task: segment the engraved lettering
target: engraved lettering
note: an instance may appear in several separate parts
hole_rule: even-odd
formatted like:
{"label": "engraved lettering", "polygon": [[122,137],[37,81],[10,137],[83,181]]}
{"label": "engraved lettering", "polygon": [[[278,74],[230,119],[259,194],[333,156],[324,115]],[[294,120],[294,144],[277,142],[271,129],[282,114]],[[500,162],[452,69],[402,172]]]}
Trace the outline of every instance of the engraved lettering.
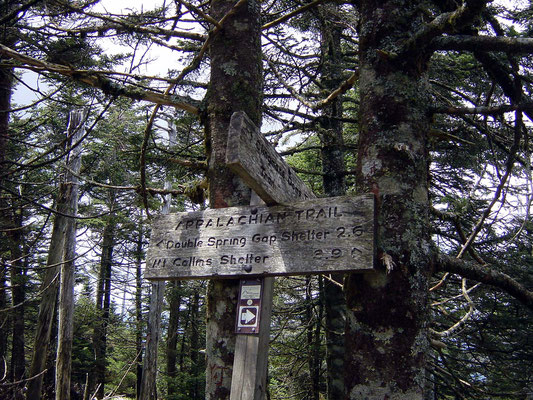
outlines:
{"label": "engraved lettering", "polygon": [[238,264],[243,265],[247,265],[255,263],[265,263],[269,256],[263,255],[254,255],[252,252],[242,256],[224,255],[220,256],[220,264],[223,265],[229,264],[233,265]]}
{"label": "engraved lettering", "polygon": [[272,246],[277,240],[277,239],[276,235],[266,235],[256,234],[252,236],[252,242],[257,243],[267,243]]}
{"label": "engraved lettering", "polygon": [[[320,209],[318,213],[317,214],[316,219],[320,218],[320,217],[324,218],[328,218],[328,217],[324,209]],[[331,208],[330,209],[331,211]]]}
{"label": "engraved lettering", "polygon": [[[299,204],[272,206],[249,206],[173,214],[156,218],[152,231],[152,241],[148,251],[146,275],[148,279],[200,277],[223,277],[253,275],[267,275],[314,273],[373,268],[374,243],[373,236],[373,211],[371,207],[365,208],[367,204],[373,205],[371,196],[365,196],[359,204],[354,198],[314,199]],[[297,175],[291,175],[291,182],[296,182]],[[266,170],[272,175],[273,170]]]}

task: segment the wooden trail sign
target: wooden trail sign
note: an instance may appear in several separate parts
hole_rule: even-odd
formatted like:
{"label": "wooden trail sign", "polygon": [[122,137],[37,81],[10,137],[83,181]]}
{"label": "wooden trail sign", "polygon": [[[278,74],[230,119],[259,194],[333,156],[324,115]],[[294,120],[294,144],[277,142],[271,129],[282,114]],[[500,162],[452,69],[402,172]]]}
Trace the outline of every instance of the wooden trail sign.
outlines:
{"label": "wooden trail sign", "polygon": [[362,195],[308,200],[290,205],[276,206],[249,206],[214,209],[189,213],[162,215],[155,219],[153,223],[145,277],[149,279],[232,278],[253,275],[271,276],[326,273],[357,270],[361,271],[373,269],[374,245],[374,196]]}
{"label": "wooden trail sign", "polygon": [[[228,166],[250,186],[269,207],[257,205],[209,210],[197,212],[163,215],[154,221],[146,265],[145,278],[154,280],[208,278],[231,278],[240,277],[248,280],[242,283],[236,325],[237,332],[249,334],[237,335],[230,400],[263,400],[266,396],[266,382],[268,358],[269,329],[273,290],[273,275],[288,275],[326,273],[345,271],[365,271],[373,269],[375,248],[374,241],[375,234],[374,197],[371,195],[317,199],[312,192],[286,163],[243,112],[237,112],[231,117],[226,158]],[[243,288],[250,285],[243,295]]]}
{"label": "wooden trail sign", "polygon": [[226,164],[252,188],[261,198],[268,205],[293,203],[295,201],[314,198],[314,194],[305,184],[265,138],[244,112],[237,112],[232,115],[230,124],[226,157]]}

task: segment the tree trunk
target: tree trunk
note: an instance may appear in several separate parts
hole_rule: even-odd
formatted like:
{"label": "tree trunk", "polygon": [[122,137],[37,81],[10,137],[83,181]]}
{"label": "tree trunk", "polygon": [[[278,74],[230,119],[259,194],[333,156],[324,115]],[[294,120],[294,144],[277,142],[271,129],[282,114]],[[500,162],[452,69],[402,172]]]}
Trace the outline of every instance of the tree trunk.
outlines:
{"label": "tree trunk", "polygon": [[[210,46],[211,73],[207,101],[207,112],[205,116],[206,136],[206,149],[208,157],[208,175],[210,207],[215,208],[250,204],[250,189],[226,168],[225,161],[228,128],[232,113],[236,111],[244,111],[256,125],[260,127],[262,98],[262,68],[260,34],[260,4],[255,0],[245,2],[239,2],[239,7],[225,21],[219,32],[213,36]],[[205,396],[208,400],[229,399],[235,343],[234,328],[238,290],[238,280],[211,280],[208,286],[206,335],[207,339],[206,391]],[[211,16],[220,21],[237,3],[231,0],[211,0]]]}
{"label": "tree trunk", "polygon": [[182,318],[182,331],[185,333],[182,335],[182,339],[180,344],[179,359],[178,363],[179,367],[178,370],[183,373],[186,369],[185,361],[186,345],[186,338],[191,336],[187,333],[189,329],[189,324],[191,319],[192,307],[192,300],[190,296],[189,298],[187,312],[184,323]]}
{"label": "tree trunk", "polygon": [[[42,295],[37,322],[31,366],[29,372],[29,378],[26,396],[27,400],[40,398],[45,367],[47,358],[48,349],[55,310],[59,280],[59,268],[62,258],[64,240],[64,236],[66,228],[66,218],[57,214],[54,221],[47,262],[47,267],[41,287]],[[65,208],[61,206],[65,201],[65,194],[60,192],[57,205],[58,211]]]}
{"label": "tree trunk", "polygon": [[422,21],[423,8],[418,2],[362,0],[360,10],[360,91],[361,101],[357,177],[358,191],[376,194],[377,222],[378,271],[363,275],[350,275],[346,288],[348,308],[346,334],[347,352],[345,385],[349,399],[422,399],[426,372],[428,281],[431,247],[428,224],[428,156],[426,142],[430,123],[425,73],[427,61],[422,54],[415,58],[395,59],[387,55],[397,52],[397,44],[408,38]]}
{"label": "tree trunk", "polygon": [[[305,301],[307,332],[308,362],[309,376],[310,376],[308,394],[307,398],[311,400],[319,400],[320,396],[320,363],[319,359],[320,333],[320,328],[321,322],[319,319],[319,313],[315,316],[312,294],[311,281],[311,276],[306,276],[306,294]],[[318,305],[319,309],[322,305]]]}
{"label": "tree trunk", "polygon": [[[76,219],[68,218],[66,222],[64,250],[64,261],[61,265],[60,276],[60,288],[58,312],[59,316],[57,357],[56,362],[56,377],[55,381],[56,395],[56,400],[70,400],[71,367],[73,332],[74,294],[75,278],[76,230]],[[69,116],[70,120],[67,133],[70,138],[69,143],[70,151],[65,174],[65,191],[69,193],[69,215],[76,216],[78,207],[78,180],[76,176],[81,168],[81,144],[72,150],[72,148],[83,136],[85,132],[82,125],[88,113],[81,111],[72,111]]]}
{"label": "tree trunk", "polygon": [[72,219],[68,217],[72,212],[74,205],[77,201],[77,195],[69,183],[62,182],[59,187],[58,200],[57,198],[56,207],[59,213],[55,216],[47,262],[47,266],[41,286],[43,293],[39,309],[34,345],[34,351],[30,368],[26,397],[28,399],[36,399],[41,397],[43,374],[45,368],[52,327],[53,324],[59,284],[59,279],[61,264],[63,262],[65,250],[65,238],[71,228]]}
{"label": "tree trunk", "polygon": [[[0,376],[3,377],[7,375],[7,349],[8,337],[9,337],[7,329],[9,325],[8,313],[5,311],[0,311]],[[0,310],[7,310],[7,298],[6,294],[7,288],[5,276],[5,270],[1,269],[0,272]]]}
{"label": "tree trunk", "polygon": [[198,380],[197,378],[200,374],[200,366],[199,353],[200,349],[199,340],[199,301],[200,295],[197,286],[194,290],[191,314],[191,340],[190,348],[191,370],[191,374],[193,378],[188,398],[191,400],[202,400]]}
{"label": "tree trunk", "polygon": [[142,379],[142,368],[143,362],[142,347],[143,329],[142,306],[142,264],[144,256],[143,251],[143,231],[142,212],[141,212],[138,235],[135,258],[136,264],[136,289],[135,298],[136,332],[136,351],[137,357],[136,364],[137,362],[136,371],[136,398],[139,399],[140,395]]}
{"label": "tree trunk", "polygon": [[180,308],[181,298],[181,281],[173,281],[169,283],[169,290],[167,296],[169,307],[169,321],[167,341],[166,368],[167,372],[167,393],[169,398],[177,393],[176,379],[177,375],[177,350]]}
{"label": "tree trunk", "polygon": [[140,395],[139,398],[142,400],[157,400],[157,395],[156,379],[157,373],[157,343],[159,342],[161,321],[161,316],[165,285],[164,281],[152,283],[148,320],[148,328],[146,338],[145,353]]}
{"label": "tree trunk", "polygon": [[[13,228],[13,221],[8,211],[10,208],[6,199],[7,197],[1,189],[4,185],[4,180],[8,171],[7,158],[7,150],[9,135],[9,123],[11,104],[11,98],[13,83],[13,68],[4,67],[6,59],[0,56],[0,221],[2,225],[7,228]],[[7,356],[10,325],[9,313],[5,311],[0,311],[0,377],[4,377],[8,373],[7,368]],[[6,285],[8,273],[7,263],[2,262],[0,266],[0,310],[6,310],[8,306],[7,285]],[[10,46],[15,43],[15,39],[10,30],[10,26],[3,26],[2,34],[0,39],[0,43]],[[15,7],[19,4],[13,1],[13,4],[5,6],[5,12],[8,13],[11,7]],[[8,239],[10,244],[9,248],[12,249],[11,243],[13,239]],[[3,237],[5,232],[1,232]],[[11,254],[11,259],[15,260]]]}
{"label": "tree trunk", "polygon": [[[152,293],[150,300],[147,335],[142,380],[141,384],[140,399],[144,400],[153,399],[157,399],[157,388],[156,384],[157,376],[157,363],[158,345],[160,337],[161,323],[161,316],[164,298],[165,281],[152,282]],[[172,196],[168,193],[165,197],[161,213],[167,215],[170,211]],[[169,150],[176,145],[177,137],[177,131],[172,126],[169,132]],[[167,175],[165,183],[165,189],[172,189],[172,183]]]}
{"label": "tree trunk", "polygon": [[[169,283],[169,289],[167,297],[169,305],[169,326],[168,326],[166,363],[167,373],[167,394],[169,398],[177,393],[177,384],[176,380],[177,374],[177,349],[181,296],[181,281],[173,281]],[[177,139],[177,131],[173,125],[169,132],[169,149],[176,145]],[[170,212],[170,202],[171,198],[168,194],[165,200],[164,213]],[[171,188],[171,181],[167,179],[167,187]]]}
{"label": "tree trunk", "polygon": [[[93,368],[92,381],[90,385],[91,393],[96,392],[96,398],[100,399],[104,398],[106,371],[107,341],[107,328],[109,323],[110,311],[111,287],[112,265],[116,226],[115,225],[113,212],[112,210],[104,228],[100,263],[100,267],[96,297],[96,308],[99,318],[95,323],[93,335],[93,343],[95,355],[95,360]],[[114,207],[114,194],[112,194],[111,207],[111,211]]]}
{"label": "tree trunk", "polygon": [[10,265],[12,304],[11,316],[12,324],[11,363],[9,378],[12,381],[18,381],[23,379],[25,374],[24,321],[25,308],[24,304],[27,279],[24,266],[24,259],[22,245],[24,235],[22,230],[23,216],[23,210],[17,206],[18,200],[14,198],[11,206],[13,209],[13,214],[12,218],[13,224],[8,234],[11,260]]}
{"label": "tree trunk", "polygon": [[[333,400],[342,399],[344,395],[344,359],[345,355],[344,338],[344,333],[346,306],[342,285],[344,278],[344,274],[332,274],[324,282],[325,324],[326,346],[327,384],[327,400]],[[343,128],[342,120],[343,112],[343,101],[341,95],[323,109],[323,113],[319,121],[323,179],[324,194],[329,197],[346,195]],[[343,64],[341,42],[343,27],[334,23],[338,7],[334,4],[326,4],[319,7],[321,26],[321,55],[322,59],[321,80],[327,95],[337,88],[343,82]]]}

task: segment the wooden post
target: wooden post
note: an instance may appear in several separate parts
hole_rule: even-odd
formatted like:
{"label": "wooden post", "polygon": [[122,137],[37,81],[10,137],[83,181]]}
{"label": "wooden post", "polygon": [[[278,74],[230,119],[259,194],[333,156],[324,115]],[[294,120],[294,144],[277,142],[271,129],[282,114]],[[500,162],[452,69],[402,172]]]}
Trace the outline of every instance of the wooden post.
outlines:
{"label": "wooden post", "polygon": [[[244,112],[238,112],[233,114],[231,119],[226,158],[228,165],[237,174],[254,190],[260,194],[264,202],[272,204],[288,201],[288,202],[315,197],[312,193],[261,134],[257,128]],[[268,354],[274,277],[265,278],[264,277],[259,335],[238,334],[235,352],[230,400],[261,400],[266,399],[266,384],[268,369]],[[258,196],[253,191],[251,206],[260,202],[253,198]]]}
{"label": "wooden post", "polygon": [[[270,334],[270,326],[273,295],[273,291],[274,277],[262,278],[263,282],[263,290],[260,311],[259,333],[254,335],[246,334],[237,334],[230,396],[230,400],[262,400],[266,398],[268,363],[268,353]],[[250,205],[255,205],[264,204],[264,203],[253,190]]]}

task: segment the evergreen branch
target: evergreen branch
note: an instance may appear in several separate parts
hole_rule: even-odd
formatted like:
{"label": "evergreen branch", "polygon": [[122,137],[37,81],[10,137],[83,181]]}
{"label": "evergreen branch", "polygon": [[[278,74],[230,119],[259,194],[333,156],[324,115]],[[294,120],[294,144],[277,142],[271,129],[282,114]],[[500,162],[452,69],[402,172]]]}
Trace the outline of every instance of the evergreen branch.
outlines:
{"label": "evergreen branch", "polygon": [[[317,117],[312,115],[288,108],[274,105],[270,105],[267,110],[279,112],[291,115],[295,115],[302,118],[306,120],[314,121]],[[297,124],[297,120],[293,123]]]}
{"label": "evergreen branch", "polygon": [[281,17],[262,26],[261,30],[265,30],[280,24],[295,16],[300,14],[318,5],[327,1],[332,1],[330,0],[316,0],[303,6]]}
{"label": "evergreen branch", "polygon": [[[99,214],[88,216],[83,217],[78,215],[75,215],[64,213],[58,210],[40,203],[28,197],[10,189],[3,185],[0,185],[0,189],[14,196],[23,200],[29,204],[32,204],[38,208],[44,209],[46,211],[53,214],[68,218],[79,220],[86,220],[100,218],[110,214],[110,212],[103,212]],[[161,194],[158,189],[154,189],[154,194]],[[119,208],[125,210],[126,206]]]}
{"label": "evergreen branch", "polygon": [[206,39],[205,35],[189,32],[179,31],[172,29],[165,29],[157,27],[153,27],[141,26],[140,21],[131,21],[121,18],[113,18],[108,15],[91,12],[87,11],[82,8],[76,6],[74,3],[63,4],[69,9],[81,15],[97,19],[102,20],[104,24],[82,28],[67,30],[57,27],[53,27],[57,30],[72,34],[79,34],[98,33],[98,35],[102,35],[109,30],[114,30],[118,33],[122,32],[133,33],[138,33],[158,35],[166,37],[177,37],[199,41],[203,41]]}
{"label": "evergreen branch", "polygon": [[359,72],[357,71],[353,72],[351,76],[339,85],[339,87],[331,92],[328,97],[320,101],[313,103],[309,102],[298,93],[296,91],[292,86],[288,84],[277,70],[273,62],[269,60],[267,60],[268,65],[270,66],[271,70],[276,77],[281,83],[291,94],[295,98],[301,103],[312,110],[316,111],[323,108],[327,106],[338,97],[343,94],[347,91],[352,88],[359,76]]}
{"label": "evergreen branch", "polygon": [[305,147],[301,147],[289,149],[278,153],[282,156],[294,155],[294,154],[308,151],[313,150],[321,150],[323,146],[309,146]]}
{"label": "evergreen branch", "polygon": [[[435,307],[437,306],[444,305],[452,301],[454,301],[462,297],[463,297],[463,293],[457,295],[445,298],[431,303],[431,307]],[[476,284],[466,290],[467,294],[468,294],[479,287],[479,286],[483,284],[481,282],[477,282]]]}
{"label": "evergreen branch", "polygon": [[509,105],[489,106],[465,107],[457,107],[449,106],[437,107],[433,109],[433,112],[436,113],[452,115],[470,115],[474,114],[487,115],[501,115],[508,112],[517,111],[525,111],[533,113],[533,102],[528,101],[518,104]]}
{"label": "evergreen branch", "polygon": [[505,273],[466,261],[445,255],[439,255],[436,260],[436,266],[439,271],[454,273],[466,278],[498,288],[515,298],[531,310],[533,310],[533,292],[529,290],[513,278]]}
{"label": "evergreen branch", "polygon": [[42,0],[31,0],[24,4],[20,5],[20,7],[13,10],[7,14],[3,16],[0,20],[0,25],[3,25],[11,21],[11,20],[16,18],[18,14],[23,12],[27,10],[33,6],[34,5],[40,2]]}
{"label": "evergreen branch", "polygon": [[[515,72],[511,70],[507,66],[502,64],[498,58],[491,54],[479,51],[475,51],[474,54],[476,58],[491,77],[499,84],[506,96],[514,102],[518,104],[522,103],[523,98],[528,98],[524,94],[522,89],[518,90],[514,81],[519,80],[520,79]],[[533,121],[533,111],[530,107],[523,110],[529,119]],[[514,80],[510,77],[516,78]]]}
{"label": "evergreen branch", "polygon": [[195,161],[183,159],[174,158],[170,158],[169,161],[178,165],[195,169],[200,170],[206,171],[207,169],[207,162],[205,161]]}
{"label": "evergreen branch", "polygon": [[209,15],[205,13],[200,9],[192,4],[184,0],[176,0],[181,4],[182,4],[190,10],[192,10],[206,21],[218,28],[220,29],[221,27],[220,22],[215,19]]}
{"label": "evergreen branch", "polygon": [[308,175],[319,176],[325,176],[325,174],[324,172],[316,171],[312,171],[304,169],[298,168],[293,166],[291,167],[295,172]]}
{"label": "evergreen branch", "polygon": [[320,101],[314,105],[313,109],[315,110],[323,108],[330,104],[334,100],[339,96],[343,94],[347,91],[352,88],[359,76],[359,71],[355,71],[348,79],[341,83],[339,87],[332,92],[326,99]]}
{"label": "evergreen branch", "polygon": [[404,54],[413,52],[418,52],[422,49],[426,49],[432,42],[437,37],[445,33],[452,34],[458,32],[466,26],[470,25],[475,18],[480,15],[482,11],[485,7],[488,0],[467,0],[454,11],[441,14],[420,29],[403,44],[402,48],[398,54]]}
{"label": "evergreen branch", "polygon": [[518,117],[516,123],[514,141],[509,152],[505,165],[506,169],[505,173],[500,180],[495,192],[492,200],[482,214],[480,218],[474,227],[473,230],[467,240],[463,245],[457,257],[460,258],[472,243],[482,228],[484,223],[491,213],[493,207],[499,199],[512,172],[516,158],[517,151],[518,151],[522,135],[522,126],[521,113],[517,113]]}
{"label": "evergreen branch", "polygon": [[77,70],[71,67],[36,59],[18,52],[5,46],[0,43],[0,54],[8,57],[33,67],[39,72],[48,71],[46,72],[56,73],[101,90],[106,94],[113,96],[121,96],[136,100],[146,101],[160,105],[165,105],[184,110],[193,114],[198,114],[198,108],[189,103],[195,101],[191,99],[185,99],[189,102],[185,102],[183,97],[159,93],[154,91],[144,90],[128,86],[120,85],[100,75],[99,73],[88,70]]}
{"label": "evergreen branch", "polygon": [[78,35],[83,36],[91,33],[95,33],[102,37],[107,31],[114,30],[119,34],[123,32],[132,33],[137,33],[168,37],[173,37],[192,40],[200,42],[206,39],[206,35],[185,31],[169,30],[160,28],[150,27],[143,27],[137,24],[131,24],[124,21],[120,21],[116,20],[116,21],[111,22],[100,25],[71,29],[66,29],[56,26],[53,27],[54,30],[71,35]]}
{"label": "evergreen branch", "polygon": [[475,145],[473,142],[463,139],[457,136],[444,131],[432,128],[428,131],[428,136],[436,140],[454,141],[456,142],[465,144],[470,145]]}
{"label": "evergreen branch", "polygon": [[469,308],[468,312],[457,322],[445,331],[439,332],[431,330],[433,334],[440,337],[448,337],[456,331],[468,321],[474,313],[475,307],[473,302],[469,295],[469,291],[473,289],[479,285],[479,282],[470,289],[466,289],[466,278],[462,277],[461,294],[459,297],[464,297],[468,304]]}
{"label": "evergreen branch", "polygon": [[278,71],[273,62],[269,60],[267,60],[268,65],[269,65],[271,70],[276,77],[287,90],[291,93],[294,98],[307,107],[311,109],[314,109],[314,104],[309,103],[306,99],[301,96],[289,83],[285,81],[285,80]]}
{"label": "evergreen branch", "polygon": [[478,51],[518,53],[533,53],[533,38],[514,38],[509,37],[456,35],[445,36],[437,37],[432,40],[430,46],[434,50],[461,50]]}
{"label": "evergreen branch", "polygon": [[[88,178],[76,173],[70,169],[64,166],[62,167],[75,177],[88,183],[95,186],[107,189],[126,191],[134,191],[138,193],[141,191],[140,185],[134,186],[123,186],[111,185],[98,182]],[[179,185],[180,189],[177,190],[173,189],[147,188],[145,189],[148,194],[155,195],[157,194],[162,195],[170,194],[173,195],[180,195],[184,194],[184,186]]]}

